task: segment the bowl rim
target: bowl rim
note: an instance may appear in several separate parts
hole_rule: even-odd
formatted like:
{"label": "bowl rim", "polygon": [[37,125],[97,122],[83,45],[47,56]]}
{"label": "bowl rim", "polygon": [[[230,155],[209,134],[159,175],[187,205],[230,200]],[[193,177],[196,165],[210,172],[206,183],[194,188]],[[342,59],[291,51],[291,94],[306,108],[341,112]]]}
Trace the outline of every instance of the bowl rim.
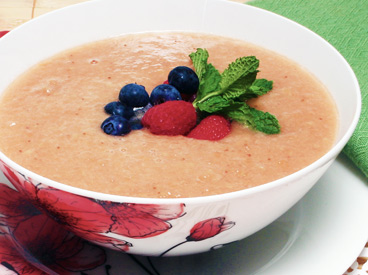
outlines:
{"label": "bowl rim", "polygon": [[[268,189],[273,189],[292,182],[303,177],[312,171],[335,159],[342,150],[352,135],[358,123],[361,112],[361,94],[358,80],[351,67],[344,57],[328,42],[323,38],[311,30],[300,24],[279,14],[256,7],[239,3],[231,2],[224,0],[216,0],[218,1],[225,2],[230,5],[234,5],[238,8],[250,9],[253,9],[258,11],[283,20],[313,34],[314,37],[329,47],[335,55],[342,63],[348,71],[352,87],[356,94],[356,100],[354,104],[356,108],[350,125],[340,138],[330,149],[327,153],[309,165],[297,171],[282,178],[257,186],[236,191],[221,194],[195,197],[163,198],[151,198],[116,195],[93,191],[71,186],[42,176],[25,168],[9,158],[4,153],[0,151],[0,160],[12,169],[32,180],[60,190],[81,196],[101,200],[116,202],[126,202],[150,204],[169,204],[188,203],[203,204],[215,201],[221,201],[253,195]],[[94,2],[103,2],[103,0],[93,0],[72,5],[47,13],[29,21],[19,26],[1,39],[11,38],[11,36],[24,26],[27,26],[40,18],[51,16],[55,13],[64,12],[76,6],[93,5]]]}

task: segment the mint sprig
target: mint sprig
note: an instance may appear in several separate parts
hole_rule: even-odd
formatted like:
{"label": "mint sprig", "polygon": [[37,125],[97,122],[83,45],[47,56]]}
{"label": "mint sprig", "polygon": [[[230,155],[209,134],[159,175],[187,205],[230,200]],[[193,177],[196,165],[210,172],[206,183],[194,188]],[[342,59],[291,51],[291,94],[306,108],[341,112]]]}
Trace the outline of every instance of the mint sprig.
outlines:
{"label": "mint sprig", "polygon": [[280,126],[276,117],[269,113],[258,110],[249,106],[245,101],[265,94],[272,90],[273,82],[265,79],[256,79],[259,65],[259,60],[253,56],[246,56],[237,59],[233,62],[221,73],[210,63],[208,63],[208,59],[209,55],[207,50],[199,48],[194,52],[189,55],[199,79],[200,83],[196,98],[192,105],[199,111],[209,114],[219,114],[243,124],[251,128],[267,134],[275,134],[280,132]]}

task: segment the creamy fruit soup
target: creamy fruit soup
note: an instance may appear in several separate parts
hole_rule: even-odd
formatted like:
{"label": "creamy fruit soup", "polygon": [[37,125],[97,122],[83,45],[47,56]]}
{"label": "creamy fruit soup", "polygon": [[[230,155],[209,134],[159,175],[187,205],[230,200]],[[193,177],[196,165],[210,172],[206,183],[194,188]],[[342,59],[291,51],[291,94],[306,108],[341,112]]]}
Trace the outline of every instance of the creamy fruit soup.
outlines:
{"label": "creamy fruit soup", "polygon": [[[209,35],[188,33],[150,33],[115,37],[85,45],[63,52],[33,67],[13,83],[1,98],[0,115],[0,149],[11,159],[28,169],[48,178],[73,186],[106,193],[130,196],[167,198],[203,196],[235,191],[263,184],[283,177],[299,170],[316,160],[328,151],[334,143],[338,125],[336,107],[325,87],[312,75],[293,62],[272,52],[241,41]],[[103,110],[106,104],[117,99],[120,88],[129,83],[137,83],[145,86],[148,92],[166,80],[170,69],[180,65],[193,67],[188,55],[198,48],[206,48],[209,53],[209,61],[222,72],[229,63],[242,56],[255,55],[260,61],[260,71],[257,77],[274,81],[273,91],[248,103],[252,106],[275,115],[281,126],[281,133],[272,135],[257,132],[235,122],[232,123],[231,133],[220,141],[199,140],[181,136],[152,135],[147,129],[133,131],[125,136],[111,136],[104,133],[99,126],[108,115]]]}

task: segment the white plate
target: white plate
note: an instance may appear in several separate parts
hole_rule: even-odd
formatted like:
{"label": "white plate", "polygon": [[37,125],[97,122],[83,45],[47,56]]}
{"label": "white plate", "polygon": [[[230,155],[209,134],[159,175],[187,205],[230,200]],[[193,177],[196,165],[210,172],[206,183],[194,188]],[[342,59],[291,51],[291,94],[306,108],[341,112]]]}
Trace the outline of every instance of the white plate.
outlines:
{"label": "white plate", "polygon": [[[343,274],[356,259],[363,248],[368,236],[368,185],[365,178],[361,174],[345,157],[340,155],[328,171],[316,185],[302,200],[283,216],[259,232],[239,242],[233,243],[212,252],[182,257],[152,258],[134,256],[133,258],[125,254],[107,250],[107,260],[105,264],[96,269],[87,272],[89,274],[123,274],[149,274],[134,259],[139,262],[154,274],[256,274],[279,275],[295,274],[302,275],[320,274],[329,275]],[[150,266],[149,259],[157,272]]]}

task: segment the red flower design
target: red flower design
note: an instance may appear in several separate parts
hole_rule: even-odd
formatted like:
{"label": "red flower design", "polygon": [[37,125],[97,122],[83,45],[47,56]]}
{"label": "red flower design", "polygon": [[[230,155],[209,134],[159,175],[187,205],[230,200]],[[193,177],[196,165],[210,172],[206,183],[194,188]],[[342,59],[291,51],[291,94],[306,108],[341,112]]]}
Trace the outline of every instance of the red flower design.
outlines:
{"label": "red flower design", "polygon": [[121,250],[127,251],[133,244],[117,238],[110,237],[107,233],[133,238],[144,238],[153,237],[158,235],[164,233],[173,226],[168,221],[181,217],[184,213],[185,204],[162,205],[146,204],[119,203],[104,201],[100,201],[66,192],[40,184],[34,185],[31,180],[26,178],[22,175],[15,172],[0,161],[0,167],[6,176],[18,191],[26,197],[37,207],[46,212],[57,221],[68,229],[84,239],[107,246],[111,246]]}
{"label": "red flower design", "polygon": [[235,225],[235,222],[231,221],[225,223],[225,217],[216,217],[199,222],[193,226],[188,237],[186,237],[186,240],[171,247],[159,255],[161,256],[159,257],[163,256],[175,248],[184,244],[188,242],[195,241],[200,241],[213,237],[222,232],[231,228]]}
{"label": "red flower design", "polygon": [[[41,212],[30,203],[18,192],[4,184],[0,184],[0,209],[3,234],[0,235],[0,257],[3,267],[13,271],[19,274],[74,274],[74,272],[80,272],[94,268],[104,263],[106,258],[104,250],[81,239],[68,231],[54,220]],[[27,259],[29,263],[38,268],[36,269],[22,259]],[[38,270],[42,270],[46,273],[44,273]]]}
{"label": "red flower design", "polygon": [[14,243],[24,258],[33,263],[35,266],[49,274],[71,274],[91,269],[99,266],[105,263],[106,257],[105,253],[103,249],[87,242],[61,227],[57,222],[45,215],[38,215],[20,223],[16,229],[11,235]]}
{"label": "red flower design", "polygon": [[[47,192],[50,190],[58,190],[51,188],[47,188],[41,184],[36,186],[24,178],[20,177],[4,164],[0,162],[0,166],[4,173],[11,183],[19,192],[12,195],[17,197],[17,203],[14,206],[14,201],[9,201],[6,199],[8,195],[4,194],[0,200],[0,211],[2,206],[2,200],[4,200],[3,213],[8,213],[6,222],[8,226],[15,225],[22,219],[29,217],[28,212],[43,210],[48,209],[47,213],[54,219],[65,226],[67,229],[72,230],[80,236],[84,238],[103,245],[110,245],[124,251],[128,250],[131,244],[127,242],[99,234],[107,232],[111,222],[111,215],[107,215],[105,210],[92,200],[82,197],[81,196],[79,205],[85,206],[85,209],[79,206],[75,206],[75,200],[78,196],[73,196],[65,192],[59,191],[63,198],[68,200],[60,202],[60,207],[52,206],[60,199]],[[72,214],[77,211],[76,207],[78,208],[79,214],[83,219],[79,219]],[[106,219],[102,223],[94,222],[97,217]],[[12,207],[18,211],[13,211],[8,207]],[[24,206],[20,207],[21,206],[18,202],[23,202]],[[48,193],[52,198],[48,200]],[[6,203],[10,205],[5,209]],[[15,219],[17,216],[20,219]],[[11,222],[14,218],[15,221]],[[45,197],[47,199],[41,199]],[[1,196],[1,188],[0,191]]]}
{"label": "red flower design", "polygon": [[12,271],[11,275],[12,274],[16,274],[39,275],[46,275],[48,274],[36,268],[24,259],[14,247],[11,241],[6,234],[0,234],[0,265],[2,266],[0,272],[6,270]]}
{"label": "red flower design", "polygon": [[193,226],[190,232],[190,235],[186,238],[188,242],[189,241],[199,241],[207,239],[213,237],[222,232],[229,229],[235,225],[235,223],[233,222],[229,222],[225,223],[225,217],[217,217],[215,218],[209,219],[202,221],[198,223]]}
{"label": "red flower design", "polygon": [[167,221],[178,218],[183,215],[184,208],[183,204],[163,206],[165,205],[144,204],[146,205],[124,203],[120,204],[114,203],[104,203],[103,205],[105,209],[115,217],[115,221],[111,228],[111,232],[132,238],[143,238],[152,237],[164,233],[173,226]]}
{"label": "red flower design", "polygon": [[0,211],[3,215],[0,217],[0,221],[1,221],[11,228],[15,228],[20,222],[34,216],[41,214],[40,210],[35,207],[31,202],[26,199],[18,192],[14,190],[3,184],[0,184]]}
{"label": "red flower design", "polygon": [[10,31],[0,31],[0,39],[2,37]]}
{"label": "red flower design", "polygon": [[[113,233],[132,238],[143,238],[152,237],[165,232],[172,227],[168,220],[177,218],[182,215],[184,205],[169,205],[166,210],[163,206],[157,205],[148,205],[106,202],[102,202],[80,196],[74,195],[58,190],[51,188],[41,188],[38,189],[37,196],[38,203],[56,218],[57,220],[85,238],[93,240],[99,237],[95,233],[102,235],[99,233]],[[172,211],[171,214],[164,211]]]}

